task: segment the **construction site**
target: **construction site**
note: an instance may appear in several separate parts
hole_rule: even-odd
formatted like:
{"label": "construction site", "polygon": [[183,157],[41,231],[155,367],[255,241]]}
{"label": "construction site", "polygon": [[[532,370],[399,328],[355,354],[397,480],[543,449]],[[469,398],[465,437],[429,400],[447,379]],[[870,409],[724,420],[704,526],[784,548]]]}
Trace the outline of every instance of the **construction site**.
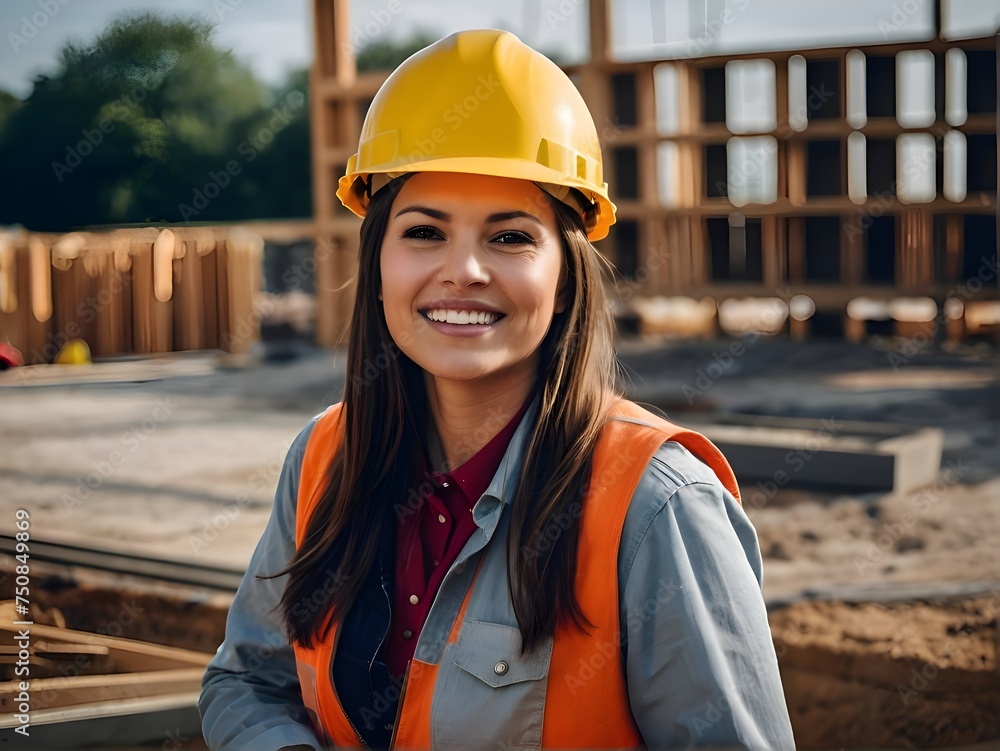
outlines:
{"label": "construction site", "polygon": [[[955,33],[950,0],[913,4],[930,17],[931,32],[919,40],[884,42],[875,34],[803,48],[786,43],[719,53],[708,18],[690,38],[627,56],[615,45],[615,1],[593,0],[573,7],[587,18],[587,59],[564,67],[595,117],[618,221],[596,248],[616,269],[609,281],[624,395],[708,436],[731,462],[764,557],[763,594],[798,749],[1000,749],[1000,286],[997,265],[997,27]],[[0,685],[0,743],[11,749],[205,749],[197,705],[204,668],[223,639],[227,610],[269,517],[284,455],[304,424],[343,396],[361,223],[334,196],[373,98],[392,71],[358,71],[350,2],[311,0],[315,54],[308,85],[313,215],[302,220],[80,228],[65,233],[0,227],[0,569],[4,667]],[[744,3],[720,5],[736,27]],[[30,703],[23,694],[21,665],[30,667]],[[31,646],[26,656],[17,639],[30,622]],[[30,738],[15,731],[30,716]]]}

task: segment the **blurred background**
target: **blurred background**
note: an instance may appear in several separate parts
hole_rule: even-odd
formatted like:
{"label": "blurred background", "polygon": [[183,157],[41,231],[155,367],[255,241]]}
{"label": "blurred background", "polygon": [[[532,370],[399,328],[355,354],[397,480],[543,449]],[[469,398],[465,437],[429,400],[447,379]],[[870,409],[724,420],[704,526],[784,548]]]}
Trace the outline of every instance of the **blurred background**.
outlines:
{"label": "blurred background", "polygon": [[[372,98],[392,69],[413,52],[455,30],[483,27],[507,28],[565,68],[594,113],[619,222],[597,248],[616,268],[609,281],[627,395],[709,435],[733,463],[765,558],[764,592],[797,741],[801,748],[1000,748],[1000,290],[997,267],[997,0],[558,0],[464,3],[453,0],[172,0],[11,0],[0,7],[0,605],[0,630],[16,632],[15,620],[33,619],[31,738],[22,737],[14,652],[0,652],[0,733],[11,748],[202,748],[195,704],[203,666],[222,639],[226,609],[269,514],[284,452],[307,420],[341,396],[360,223],[333,196]],[[705,706],[704,723],[716,721],[718,708]]]}

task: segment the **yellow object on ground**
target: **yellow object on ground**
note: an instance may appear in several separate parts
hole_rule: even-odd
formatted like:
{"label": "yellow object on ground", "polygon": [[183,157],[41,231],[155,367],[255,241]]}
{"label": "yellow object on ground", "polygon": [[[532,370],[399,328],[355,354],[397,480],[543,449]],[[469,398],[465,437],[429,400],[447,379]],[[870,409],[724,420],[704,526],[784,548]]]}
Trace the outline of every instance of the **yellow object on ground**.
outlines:
{"label": "yellow object on ground", "polygon": [[70,339],[59,351],[54,360],[55,364],[73,365],[88,364],[92,362],[90,349],[87,343],[81,339]]}

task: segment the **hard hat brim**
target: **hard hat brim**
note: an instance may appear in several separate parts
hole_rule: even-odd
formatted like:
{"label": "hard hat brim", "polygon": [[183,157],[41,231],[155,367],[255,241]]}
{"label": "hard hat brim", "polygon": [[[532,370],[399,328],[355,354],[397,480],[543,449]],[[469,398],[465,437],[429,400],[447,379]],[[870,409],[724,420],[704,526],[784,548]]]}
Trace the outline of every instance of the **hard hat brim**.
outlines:
{"label": "hard hat brim", "polygon": [[359,172],[352,170],[357,157],[352,157],[345,175],[340,178],[336,195],[343,205],[360,217],[364,217],[367,212],[368,197],[365,186],[371,174],[398,174],[416,172],[451,172],[486,175],[526,180],[538,183],[555,183],[579,190],[586,199],[594,203],[597,209],[596,222],[588,233],[588,240],[595,241],[605,238],[609,229],[615,222],[615,206],[607,196],[607,183],[602,185],[602,191],[595,190],[594,185],[582,179],[576,180],[558,171],[532,161],[493,157],[459,157],[430,159],[426,161],[390,163],[377,170]]}

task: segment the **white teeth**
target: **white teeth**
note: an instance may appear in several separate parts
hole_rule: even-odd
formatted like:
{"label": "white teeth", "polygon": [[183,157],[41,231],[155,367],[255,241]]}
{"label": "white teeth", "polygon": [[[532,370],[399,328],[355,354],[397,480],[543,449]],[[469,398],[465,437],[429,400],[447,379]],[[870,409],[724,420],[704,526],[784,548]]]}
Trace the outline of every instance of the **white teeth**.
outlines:
{"label": "white teeth", "polygon": [[426,312],[427,317],[431,320],[439,322],[445,322],[451,324],[472,324],[489,325],[493,323],[498,319],[498,315],[494,313],[485,311],[459,311],[443,309],[433,309]]}

